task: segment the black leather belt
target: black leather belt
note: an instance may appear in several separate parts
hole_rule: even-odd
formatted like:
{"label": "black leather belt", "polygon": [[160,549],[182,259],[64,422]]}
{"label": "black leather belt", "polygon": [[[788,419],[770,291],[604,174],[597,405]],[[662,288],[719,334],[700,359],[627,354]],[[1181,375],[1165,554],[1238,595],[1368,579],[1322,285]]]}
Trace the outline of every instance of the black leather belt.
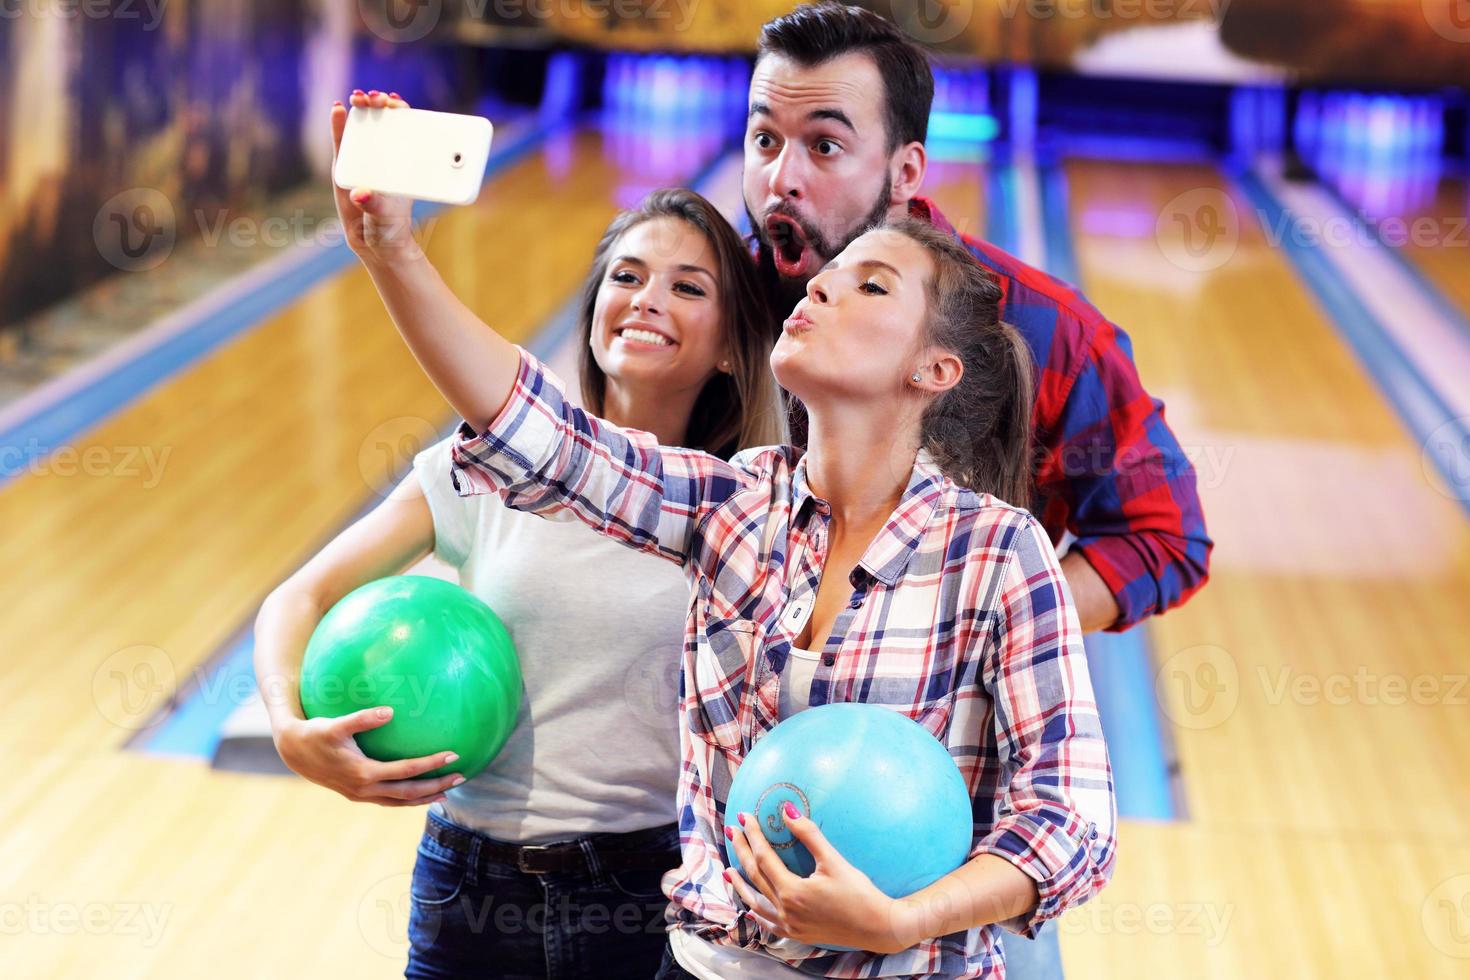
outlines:
{"label": "black leather belt", "polygon": [[[430,819],[426,824],[426,833],[437,842],[465,856],[471,855],[474,843],[478,839],[480,861],[515,866],[525,874],[591,873],[586,853],[579,841],[591,840],[599,866],[608,871],[633,870],[669,870],[679,865],[676,825],[619,834],[599,834],[575,840],[542,845],[516,845],[498,841],[476,832]],[[675,842],[673,849],[659,842],[671,839]]]}

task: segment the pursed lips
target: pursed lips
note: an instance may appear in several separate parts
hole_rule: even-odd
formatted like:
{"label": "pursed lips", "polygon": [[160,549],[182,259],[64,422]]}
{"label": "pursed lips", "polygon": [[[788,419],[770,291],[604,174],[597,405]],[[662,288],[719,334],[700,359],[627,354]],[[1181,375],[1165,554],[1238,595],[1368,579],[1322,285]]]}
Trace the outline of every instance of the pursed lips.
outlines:
{"label": "pursed lips", "polygon": [[814,326],[813,322],[802,310],[798,310],[784,321],[783,326],[786,330],[793,333],[809,330]]}

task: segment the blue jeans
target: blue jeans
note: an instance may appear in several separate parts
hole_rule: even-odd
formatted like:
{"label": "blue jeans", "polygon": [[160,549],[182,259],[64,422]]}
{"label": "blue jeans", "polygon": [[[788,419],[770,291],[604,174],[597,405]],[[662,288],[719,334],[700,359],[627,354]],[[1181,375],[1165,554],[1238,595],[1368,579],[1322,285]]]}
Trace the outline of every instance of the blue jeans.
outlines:
{"label": "blue jeans", "polygon": [[671,946],[666,942],[662,958],[657,971],[653,976],[653,980],[698,980],[680,965],[674,955]]}
{"label": "blue jeans", "polygon": [[[574,980],[612,978],[647,980],[658,970],[667,941],[664,914],[667,903],[660,886],[664,870],[604,870],[593,857],[584,871],[532,875],[479,854],[481,844],[493,839],[459,828],[471,841],[467,852],[452,848],[425,834],[420,842],[410,888],[409,957],[404,976],[411,978],[497,978],[501,980]],[[584,836],[584,851],[595,856],[598,843],[616,837],[618,850],[643,849],[668,855],[667,871],[680,863],[677,826],[671,825],[633,834]],[[430,810],[428,821],[455,826]]]}
{"label": "blue jeans", "polygon": [[1008,980],[1063,980],[1064,976],[1055,919],[1045,923],[1034,940],[1029,940],[1001,929],[1002,947],[1004,951]]}

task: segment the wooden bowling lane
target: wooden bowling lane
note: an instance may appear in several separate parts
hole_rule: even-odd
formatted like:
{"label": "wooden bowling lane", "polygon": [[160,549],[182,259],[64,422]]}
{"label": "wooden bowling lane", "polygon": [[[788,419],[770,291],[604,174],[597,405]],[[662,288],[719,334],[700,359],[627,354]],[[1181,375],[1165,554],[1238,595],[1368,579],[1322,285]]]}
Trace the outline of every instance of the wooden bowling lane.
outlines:
{"label": "wooden bowling lane", "polygon": [[[1209,527],[1217,543],[1210,583],[1188,605],[1149,624],[1161,702],[1182,762],[1188,825],[1125,824],[1117,874],[1101,906],[1135,916],[1131,928],[1078,909],[1063,935],[1067,966],[1081,975],[1338,976],[1450,976],[1463,966],[1470,921],[1451,922],[1470,882],[1470,856],[1463,844],[1470,785],[1453,775],[1470,747],[1462,637],[1470,630],[1470,527],[1460,506],[1434,488],[1418,447],[1281,254],[1271,248],[1251,209],[1215,168],[1074,161],[1067,166],[1075,247],[1087,296],[1130,333],[1141,374],[1196,464]],[[1240,916],[1207,948],[1199,932],[1168,918],[1192,901]],[[1235,218],[1216,224],[1218,252],[1183,237],[1202,207]],[[1137,922],[1152,909],[1163,919],[1155,928]]]}
{"label": "wooden bowling lane", "polygon": [[[76,450],[119,465],[80,472],[42,469],[0,487],[0,589],[16,599],[0,608],[0,680],[14,693],[0,721],[0,739],[16,756],[0,796],[7,832],[0,840],[0,901],[33,905],[54,924],[30,925],[5,949],[8,976],[193,976],[204,962],[216,976],[392,974],[402,971],[407,876],[424,811],[356,806],[302,780],[215,773],[197,759],[158,759],[117,750],[174,689],[252,615],[265,594],[388,485],[386,478],[450,421],[448,410],[401,343],[366,274],[355,265],[270,319],[159,386],[76,442]],[[602,228],[619,207],[648,187],[685,181],[701,161],[676,162],[586,128],[557,137],[495,177],[475,206],[443,212],[428,232],[427,250],[460,297],[510,336],[523,339],[578,288]],[[114,918],[95,931],[59,923],[95,905]],[[144,936],[137,915],[170,915],[158,936]],[[135,457],[146,449],[163,464],[151,472]]]}
{"label": "wooden bowling lane", "polygon": [[1447,178],[1440,181],[1432,200],[1405,218],[1403,229],[1399,234],[1406,238],[1402,251],[1439,290],[1445,294],[1466,317],[1470,317],[1470,241],[1470,178]]}

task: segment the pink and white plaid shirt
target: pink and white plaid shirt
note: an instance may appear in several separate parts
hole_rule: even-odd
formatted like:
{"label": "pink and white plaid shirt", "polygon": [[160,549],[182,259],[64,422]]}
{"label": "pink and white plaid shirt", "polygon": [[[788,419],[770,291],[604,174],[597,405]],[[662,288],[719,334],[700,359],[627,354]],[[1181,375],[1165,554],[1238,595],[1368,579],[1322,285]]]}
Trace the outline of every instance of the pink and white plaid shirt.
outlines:
{"label": "pink and white plaid shirt", "polygon": [[[844,978],[876,977],[959,978],[1004,976],[997,934],[993,925],[933,939],[896,954],[833,952],[775,937],[757,923],[722,876],[724,804],[734,773],[751,747],[777,724],[780,680],[790,646],[810,615],[826,557],[830,507],[810,491],[799,451],[787,446],[745,450],[728,462],[701,452],[660,446],[649,433],[612,426],[567,402],[562,383],[525,350],[511,400],[484,434],[462,424],[453,448],[453,479],[460,494],[499,493],[508,506],[559,520],[579,520],[615,539],[681,564],[691,579],[693,593],[682,656],[680,813],[682,866],[665,877],[670,922],[715,942],[766,951],[806,973]],[[1110,878],[1115,855],[1113,783],[1075,611],[1054,551],[1036,520],[1023,510],[955,485],[921,451],[897,508],[850,575],[851,597],[823,644],[809,703],[858,702],[880,704],[920,722],[948,748],[972,792],[974,833],[971,855],[998,854],[1036,880],[1041,900],[1032,916],[1006,925],[1028,937],[1044,922],[1097,893]]]}

